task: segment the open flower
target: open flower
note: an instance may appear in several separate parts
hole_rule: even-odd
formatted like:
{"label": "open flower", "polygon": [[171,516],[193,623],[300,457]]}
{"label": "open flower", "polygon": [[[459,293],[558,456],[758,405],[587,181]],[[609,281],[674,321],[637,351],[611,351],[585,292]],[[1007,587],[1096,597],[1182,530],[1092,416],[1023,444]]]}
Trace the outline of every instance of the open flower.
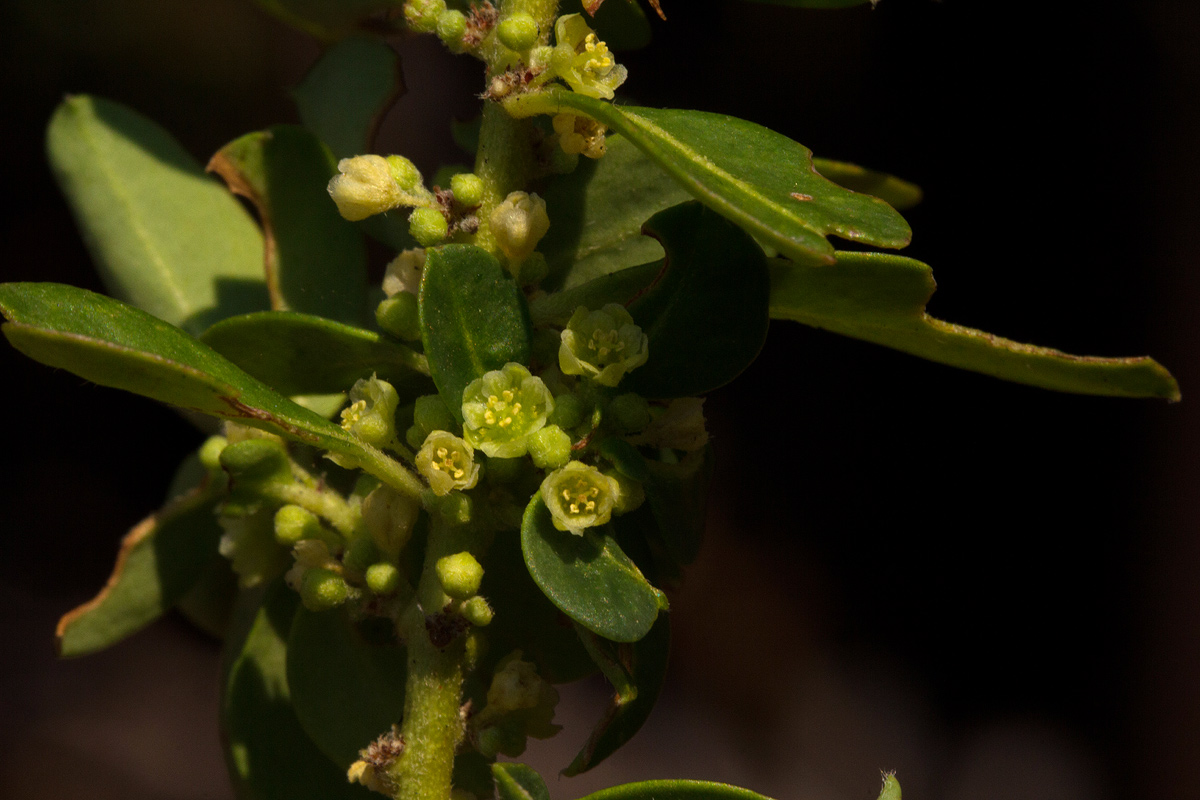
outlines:
{"label": "open flower", "polygon": [[609,521],[620,492],[617,482],[596,468],[577,461],[572,461],[545,477],[540,489],[543,500],[551,513],[555,528],[581,536],[585,528],[601,525]]}
{"label": "open flower", "polygon": [[648,358],[648,338],[634,322],[628,311],[619,304],[610,303],[598,311],[591,311],[580,305],[568,322],[567,328],[562,332],[559,353],[559,367],[564,374],[588,376],[601,385],[615,387],[627,372],[645,363]]}
{"label": "open flower", "polygon": [[388,447],[396,440],[395,413],[399,403],[399,398],[394,386],[373,376],[369,379],[359,379],[348,394],[352,404],[341,412],[341,427],[375,447]]}
{"label": "open flower", "polygon": [[555,28],[556,45],[550,62],[555,74],[560,77],[575,91],[593,98],[613,99],[615,90],[627,79],[626,67],[617,64],[608,48],[589,27],[581,14],[568,14],[558,18]]}
{"label": "open flower", "polygon": [[416,465],[419,471],[427,480],[434,494],[444,496],[455,490],[464,490],[472,488],[477,484],[480,468],[474,461],[474,450],[466,441],[446,431],[436,430],[429,434],[416,457]]}
{"label": "open flower", "polygon": [[546,425],[547,417],[554,407],[553,397],[541,379],[531,375],[525,367],[515,363],[509,363],[499,370],[490,371],[467,386],[463,395],[464,438],[471,446],[481,450],[489,457],[510,458],[524,455],[528,448],[528,437]]}

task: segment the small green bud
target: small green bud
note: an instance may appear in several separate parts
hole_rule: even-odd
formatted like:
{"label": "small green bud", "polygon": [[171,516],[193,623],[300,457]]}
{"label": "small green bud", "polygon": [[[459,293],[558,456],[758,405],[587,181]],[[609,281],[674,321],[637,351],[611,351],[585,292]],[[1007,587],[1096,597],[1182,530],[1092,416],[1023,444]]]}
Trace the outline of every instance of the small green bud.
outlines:
{"label": "small green bud", "polygon": [[390,384],[373,376],[369,379],[359,379],[348,393],[352,404],[341,412],[341,427],[374,447],[387,447],[396,440],[395,413],[399,403],[398,393]]}
{"label": "small green bud", "polygon": [[620,490],[615,480],[593,467],[577,461],[571,461],[561,468],[549,474],[541,485],[541,495],[551,514],[555,528],[581,536],[586,528],[605,524],[610,520]]}
{"label": "small green bud", "polygon": [[380,330],[405,341],[417,341],[420,337],[418,302],[417,296],[407,292],[400,292],[384,300],[376,307],[375,318]]}
{"label": "small green bud", "polygon": [[421,441],[415,446],[420,447],[425,437],[433,431],[454,431],[459,426],[439,394],[417,397],[414,406],[414,423],[422,430]]}
{"label": "small green bud", "polygon": [[427,481],[435,495],[444,496],[455,490],[463,491],[473,488],[478,482],[480,467],[474,461],[474,450],[465,440],[445,431],[438,430],[429,434],[417,455],[415,461],[418,471]]}
{"label": "small green bud", "polygon": [[380,559],[380,551],[372,538],[368,536],[358,536],[350,544],[343,556],[343,563],[346,569],[357,575],[365,575],[368,569]]}
{"label": "small green bud", "polygon": [[528,436],[545,426],[547,415],[554,410],[554,400],[544,383],[520,364],[509,363],[499,370],[490,371],[467,386],[463,394],[464,438],[472,446],[481,450],[490,457],[511,458],[526,454]]}
{"label": "small green bud", "polygon": [[494,617],[494,611],[483,597],[476,595],[465,600],[461,607],[461,615],[474,626],[481,627],[488,626]]}
{"label": "small green bud", "polygon": [[385,158],[391,176],[401,190],[408,193],[423,193],[427,191],[424,187],[423,179],[420,172],[412,161],[400,155],[390,155]]}
{"label": "small green bud", "polygon": [[333,571],[322,568],[310,568],[305,571],[302,578],[300,591],[301,599],[306,608],[312,611],[318,611],[333,608],[345,602],[349,594],[348,586],[342,577]]}
{"label": "small green bud", "polygon": [[540,469],[556,469],[565,465],[570,459],[572,441],[569,435],[556,425],[548,425],[529,437],[528,446],[529,453],[535,465]]}
{"label": "small green bud", "polygon": [[228,440],[222,436],[210,436],[203,444],[198,452],[198,458],[203,467],[210,472],[215,472],[221,470],[220,457],[221,453],[228,444]]}
{"label": "small green bud", "polygon": [[437,35],[445,44],[453,49],[456,46],[461,47],[463,38],[467,28],[467,18],[462,12],[455,10],[448,10],[441,13],[437,19],[436,28]]}
{"label": "small green bud", "polygon": [[469,552],[464,551],[456,554],[439,558],[435,565],[438,578],[444,592],[451,597],[457,599],[465,599],[477,594],[483,575],[483,568]]}
{"label": "small green bud", "polygon": [[367,569],[365,577],[368,589],[375,595],[386,595],[394,593],[400,587],[401,577],[399,570],[392,563],[381,562],[372,565]]}
{"label": "small green bud", "polygon": [[532,16],[526,13],[515,13],[499,22],[496,28],[496,34],[501,43],[514,51],[523,52],[529,49],[536,43],[539,33],[538,25]]}
{"label": "small green bud", "polygon": [[537,195],[518,191],[510,193],[491,213],[488,219],[497,245],[512,264],[519,264],[533,252],[538,243],[547,232],[550,224],[544,200]]}
{"label": "small green bud", "polygon": [[639,395],[632,393],[617,396],[611,401],[605,410],[606,418],[618,432],[625,433],[635,432],[644,428],[650,423],[651,418],[649,404],[647,400]]}
{"label": "small green bud", "polygon": [[555,398],[555,407],[548,420],[550,424],[554,424],[565,430],[573,429],[580,425],[584,420],[586,409],[584,402],[575,394],[562,394]]}
{"label": "small green bud", "polygon": [[382,555],[391,561],[397,561],[401,551],[410,538],[420,510],[420,503],[417,499],[399,493],[384,484],[376,489],[363,501],[362,512],[363,521],[373,540]]}
{"label": "small green bud", "polygon": [[648,338],[624,307],[611,302],[598,311],[590,311],[582,306],[578,307],[562,333],[559,354],[559,368],[565,375],[585,375],[603,386],[615,387],[627,372],[645,363],[648,358]]}
{"label": "small green bud", "polygon": [[219,462],[222,468],[230,475],[233,480],[243,486],[258,486],[276,482],[291,483],[292,475],[289,459],[284,446],[276,440],[261,438],[253,438],[227,445],[220,453]]}
{"label": "small green bud", "polygon": [[448,235],[449,225],[445,217],[440,211],[430,208],[415,208],[409,218],[409,232],[418,243],[425,247],[435,246],[443,242]]}
{"label": "small green bud", "polygon": [[450,187],[454,195],[455,202],[466,208],[477,206],[483,202],[485,187],[483,181],[475,173],[458,173],[451,178]]}
{"label": "small green bud", "polygon": [[275,539],[279,544],[290,547],[305,539],[323,539],[323,529],[317,517],[306,509],[295,505],[285,505],[278,509],[274,518]]}
{"label": "small green bud", "polygon": [[446,4],[444,0],[407,0],[404,6],[404,15],[410,29],[419,33],[430,33],[436,31],[439,18],[446,9]]}

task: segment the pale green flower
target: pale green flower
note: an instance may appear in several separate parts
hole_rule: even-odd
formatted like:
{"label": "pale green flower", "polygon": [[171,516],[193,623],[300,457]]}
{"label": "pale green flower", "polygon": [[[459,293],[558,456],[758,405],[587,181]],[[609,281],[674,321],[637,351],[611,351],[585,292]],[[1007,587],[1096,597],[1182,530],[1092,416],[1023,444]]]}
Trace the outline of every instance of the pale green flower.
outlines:
{"label": "pale green flower", "polygon": [[396,440],[395,413],[399,403],[399,398],[394,386],[373,376],[369,379],[359,379],[348,394],[352,404],[341,412],[341,427],[374,447],[387,447]]}
{"label": "pale green flower", "polygon": [[554,527],[580,536],[586,528],[605,524],[609,521],[620,493],[620,489],[616,481],[596,468],[577,461],[572,461],[545,477],[540,489],[543,500],[551,513]]}
{"label": "pale green flower", "polygon": [[559,354],[559,368],[564,374],[588,376],[601,385],[613,387],[617,385],[625,373],[645,363],[648,357],[648,338],[634,322],[627,310],[618,304],[610,303],[598,311],[589,311],[582,305],[575,311],[561,335]]}
{"label": "pale green flower", "polygon": [[613,99],[615,90],[627,79],[626,67],[617,64],[605,43],[599,40],[580,14],[568,14],[558,18],[555,29],[555,47],[551,60],[552,69],[557,77],[561,77],[575,91],[593,98]]}
{"label": "pale green flower", "polygon": [[519,264],[530,255],[547,232],[550,224],[544,200],[537,195],[518,191],[510,193],[490,214],[489,223],[497,244],[512,264]]}
{"label": "pale green flower", "polygon": [[527,438],[546,425],[547,417],[554,407],[553,397],[541,379],[531,375],[525,367],[515,363],[509,363],[499,370],[490,371],[467,386],[463,395],[464,438],[471,446],[481,450],[489,457],[510,458],[524,455],[528,450]]}
{"label": "pale green flower", "polygon": [[455,490],[466,490],[476,486],[480,469],[479,465],[474,463],[474,450],[466,441],[446,431],[436,430],[429,434],[416,457],[417,469],[426,479],[435,495],[444,496]]}

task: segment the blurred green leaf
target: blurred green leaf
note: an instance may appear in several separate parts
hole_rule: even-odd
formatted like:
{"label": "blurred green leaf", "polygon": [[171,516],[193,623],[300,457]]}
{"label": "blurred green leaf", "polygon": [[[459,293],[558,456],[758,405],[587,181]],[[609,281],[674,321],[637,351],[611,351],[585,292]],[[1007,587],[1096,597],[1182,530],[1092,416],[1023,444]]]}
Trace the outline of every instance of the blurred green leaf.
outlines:
{"label": "blurred green leaf", "polygon": [[1017,382],[1059,391],[1089,394],[1180,399],[1177,382],[1161,365],[1149,358],[1107,358],[1075,356],[1051,349],[1018,343],[991,334],[934,319],[924,309],[935,288],[931,269],[920,261],[895,255],[874,253],[840,253],[836,265],[809,268],[779,260],[771,264],[771,318],[792,320],[900,350],[923,358]]}
{"label": "blurred green leaf", "polygon": [[225,493],[224,475],[212,480],[201,468],[196,475],[194,455],[179,470],[192,473],[185,486],[173,488],[164,507],[135,526],[123,539],[114,570],[106,585],[96,597],[63,616],[56,629],[56,649],[59,657],[77,657],[106,648],[145,627],[171,608],[195,585],[212,561],[218,558],[217,546],[221,533],[216,516],[215,504]]}
{"label": "blurred green leaf", "polygon": [[431,374],[443,400],[460,423],[462,418],[463,391],[470,382],[513,361],[526,366],[530,361],[531,335],[529,314],[523,294],[492,255],[474,245],[452,245],[428,249],[419,295],[421,335]]}
{"label": "blurred green leaf", "polygon": [[492,769],[499,800],[551,800],[543,778],[532,768],[522,763],[494,763]]}
{"label": "blurred green leaf", "polygon": [[374,373],[395,386],[404,402],[433,391],[425,357],[404,345],[392,342],[374,332],[313,316],[289,312],[261,312],[227,319],[209,329],[200,337],[203,342],[253,376],[285,395],[324,394],[347,391],[357,379],[368,378]]}
{"label": "blurred green leaf", "polygon": [[538,295],[530,303],[530,313],[535,327],[551,324],[564,328],[579,305],[592,309],[599,309],[610,302],[626,306],[635,296],[647,289],[663,270],[663,264],[661,260],[604,274],[589,281],[559,292]]}
{"label": "blurred green leaf", "polygon": [[568,777],[580,774],[596,766],[630,740],[644,724],[655,704],[665,681],[670,647],[669,616],[661,613],[650,632],[637,642],[621,644],[607,641],[581,629],[580,634],[593,657],[615,689],[611,704],[583,747],[572,762],[562,773]]}
{"label": "blurred green leaf", "polygon": [[[634,50],[643,48],[650,44],[652,32],[646,15],[636,0],[610,0],[594,10],[594,15],[587,19],[589,25],[609,48],[616,51]],[[578,0],[566,0],[560,6],[559,15],[584,12],[584,4]]]}
{"label": "blurred green leaf", "polygon": [[731,381],[755,359],[767,337],[770,281],[762,250],[743,230],[695,201],[660,212],[644,224],[645,232],[660,240],[667,253],[662,277],[628,306],[630,313],[649,338],[649,360],[622,380],[621,388],[653,399],[692,396],[711,391]]}
{"label": "blurred green leaf", "polygon": [[363,24],[369,17],[378,12],[400,7],[404,0],[253,0],[259,7],[300,30],[320,39],[330,41],[344,37]]}
{"label": "blurred green leaf", "polygon": [[522,548],[529,573],[549,600],[575,622],[605,638],[618,642],[638,641],[649,632],[660,609],[666,609],[666,597],[651,585],[604,528],[589,528],[580,536],[556,529],[539,493],[531,499],[524,516],[521,534]]}
{"label": "blurred green leaf", "polygon": [[725,784],[702,781],[684,780],[652,780],[619,785],[586,795],[579,800],[769,800],[768,798],[746,789]]}
{"label": "blurred green leaf", "polygon": [[404,709],[406,671],[406,651],[401,645],[372,644],[350,623],[342,609],[315,612],[299,607],[293,620],[287,647],[287,676],[296,715],[302,727],[321,751],[343,770],[359,758],[357,753],[401,720]]}
{"label": "blurred green leaf", "polygon": [[848,189],[880,198],[897,210],[903,210],[916,206],[921,201],[923,193],[919,186],[887,174],[874,171],[849,163],[820,158],[813,158],[814,169],[824,177]]}
{"label": "blurred green leaf", "polygon": [[642,224],[656,213],[690,199],[689,193],[625,137],[615,134],[608,136],[606,156],[596,160],[581,158],[574,172],[552,178],[543,192],[551,222],[550,229],[539,245],[550,266],[550,275],[543,285],[547,290],[577,287],[599,277],[631,266],[661,259],[664,251],[657,241],[642,234]]}
{"label": "blurred green leaf", "polygon": [[195,335],[223,317],[270,307],[263,276],[263,236],[253,220],[219,181],[205,174],[200,165],[160,126],[120,104],[79,94],[63,101],[52,116],[47,132],[47,152],[55,178],[66,197],[87,246],[110,293]]}
{"label": "blurred green leaf", "polygon": [[298,604],[298,595],[278,579],[264,589],[241,594],[235,611],[234,620],[224,655],[221,707],[221,723],[228,767],[240,800],[354,800],[367,800],[375,795],[360,786],[346,782],[345,772],[323,754],[305,734],[293,709],[287,675],[287,638]]}
{"label": "blurred green leaf", "polygon": [[292,92],[302,123],[330,148],[335,157],[339,159],[369,152],[379,124],[390,107],[405,91],[398,55],[385,43],[375,39],[354,36],[331,45]]}
{"label": "blurred green leaf", "polygon": [[910,227],[892,207],[878,198],[851,192],[822,177],[813,169],[811,153],[806,147],[764,127],[732,117],[706,112],[619,106],[562,89],[552,89],[520,95],[504,102],[515,115],[577,113],[593,118],[625,136],[700,201],[762,241],[797,261],[833,263],[835,249],[824,237],[831,234],[866,244],[890,248],[906,247],[912,237]]}
{"label": "blurred green leaf", "polygon": [[310,313],[348,323],[363,322],[366,312],[366,249],[358,228],[340,216],[325,187],[336,172],[335,161],[324,145],[311,133],[299,126],[276,126],[264,131],[247,134],[222,147],[210,160],[207,169],[221,176],[234,193],[244,196],[257,208],[265,233],[264,266],[273,309]]}
{"label": "blurred green leaf", "polygon": [[231,619],[238,591],[238,580],[230,561],[223,557],[212,558],[188,592],[180,598],[176,605],[177,610],[202,631],[219,640],[225,638]]}

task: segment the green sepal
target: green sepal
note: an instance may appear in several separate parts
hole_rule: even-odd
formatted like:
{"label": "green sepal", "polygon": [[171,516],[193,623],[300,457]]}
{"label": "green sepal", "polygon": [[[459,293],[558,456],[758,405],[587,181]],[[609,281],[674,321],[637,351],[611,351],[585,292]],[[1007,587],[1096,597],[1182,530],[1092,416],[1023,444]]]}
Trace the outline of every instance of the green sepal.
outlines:
{"label": "green sepal", "polygon": [[615,693],[605,714],[573,761],[562,773],[568,777],[580,774],[596,766],[626,743],[640,730],[657,701],[666,677],[670,645],[669,615],[662,613],[646,636],[634,643],[619,644],[605,640],[588,631],[580,629],[579,633],[593,658],[613,686]]}
{"label": "green sepal", "polygon": [[766,338],[769,320],[770,279],[763,251],[742,229],[696,202],[687,202],[658,213],[644,224],[644,230],[661,242],[667,254],[661,278],[629,305],[629,312],[649,338],[649,360],[622,380],[620,390],[635,392],[651,399],[694,396],[716,389],[732,380],[754,361]]}
{"label": "green sepal", "polygon": [[291,92],[303,124],[328,146],[336,158],[343,158],[368,152],[375,133],[386,112],[405,90],[398,54],[386,44],[375,39],[353,36],[331,45]]}
{"label": "green sepal", "polygon": [[2,331],[12,345],[24,354],[50,366],[63,368],[98,384],[138,393],[156,400],[276,433],[294,440],[350,457],[366,471],[415,496],[423,486],[413,474],[329,421],[283,397],[183,331],[119,301],[78,288],[52,283],[0,283],[0,311],[7,319]]}
{"label": "green sepal", "polygon": [[113,572],[106,585],[96,597],[63,616],[56,629],[55,646],[59,657],[76,657],[104,649],[142,629],[162,615],[188,594],[218,557],[217,548],[221,533],[216,516],[216,505],[224,495],[226,482],[223,474],[208,474],[200,467],[194,455],[181,465],[166,505],[131,529],[123,539]]}
{"label": "green sepal", "polygon": [[282,125],[245,135],[224,146],[210,159],[207,169],[221,176],[233,192],[245,197],[256,207],[265,233],[264,269],[273,309],[309,313],[348,323],[363,322],[367,312],[366,251],[361,232],[351,223],[340,216],[325,187],[337,172],[332,154],[310,131],[298,126]]}
{"label": "green sepal", "polygon": [[1177,383],[1167,370],[1150,358],[1110,358],[1075,356],[1048,348],[1022,344],[987,333],[938,320],[926,314],[925,307],[935,288],[931,268],[920,261],[891,254],[841,252],[835,265],[810,268],[780,260],[771,262],[771,318],[792,320],[883,345],[927,359],[1017,382],[1059,391],[1113,396],[1181,398]]}
{"label": "green sepal", "polygon": [[268,800],[284,797],[295,800],[366,800],[375,796],[363,787],[347,782],[344,771],[322,753],[303,730],[294,712],[287,674],[287,639],[299,602],[298,596],[279,579],[261,589],[241,592],[223,655],[221,712],[220,717],[227,764],[238,797],[244,800]]}
{"label": "green sepal", "polygon": [[315,316],[290,312],[261,312],[227,319],[207,330],[199,339],[245,371],[286,396],[346,392],[357,380],[370,378],[373,373],[394,386],[403,404],[434,390],[425,357],[406,346],[391,341],[377,333]]}
{"label": "green sepal", "polygon": [[351,623],[342,609],[315,612],[299,607],[292,622],[287,647],[287,677],[296,716],[302,728],[321,751],[344,771],[358,758],[358,752],[401,720],[404,709],[406,671],[406,653],[403,647],[393,643],[374,643],[365,639],[357,626]]}
{"label": "green sepal", "polygon": [[924,194],[919,186],[891,175],[870,170],[851,163],[813,157],[813,162],[815,170],[826,178],[848,189],[880,198],[897,210],[902,211],[918,205]]}
{"label": "green sepal", "polygon": [[47,152],[52,171],[69,204],[87,246],[110,293],[159,318],[197,334],[220,318],[270,307],[263,274],[263,236],[255,222],[220,181],[208,175],[172,136],[153,122],[121,104],[80,94],[68,98],[55,110],[47,130]]}
{"label": "green sepal", "polygon": [[521,763],[501,762],[492,765],[492,772],[499,800],[550,800],[550,796],[544,780],[533,768]]}
{"label": "green sepal", "polygon": [[526,366],[530,361],[532,336],[529,313],[523,294],[494,256],[473,245],[452,244],[428,250],[419,293],[421,336],[432,378],[445,404],[461,425],[462,421],[463,390],[473,381],[511,362]]}
{"label": "green sepal", "polygon": [[732,117],[707,112],[618,106],[558,88],[516,96],[504,103],[516,117],[537,114],[580,113],[605,124],[625,136],[701,202],[788,257],[806,263],[834,263],[834,247],[824,238],[829,234],[876,247],[899,248],[908,245],[912,230],[896,210],[880,199],[847,190],[821,176],[813,169],[811,153],[806,147],[764,127]]}
{"label": "green sepal", "polygon": [[558,530],[553,525],[551,515],[539,493],[532,498],[524,514],[521,533],[522,549],[526,565],[534,581],[550,601],[570,618],[592,632],[616,642],[631,642],[639,640],[649,632],[659,611],[667,608],[665,595],[650,584],[609,533],[606,526],[585,529],[581,536]]}

